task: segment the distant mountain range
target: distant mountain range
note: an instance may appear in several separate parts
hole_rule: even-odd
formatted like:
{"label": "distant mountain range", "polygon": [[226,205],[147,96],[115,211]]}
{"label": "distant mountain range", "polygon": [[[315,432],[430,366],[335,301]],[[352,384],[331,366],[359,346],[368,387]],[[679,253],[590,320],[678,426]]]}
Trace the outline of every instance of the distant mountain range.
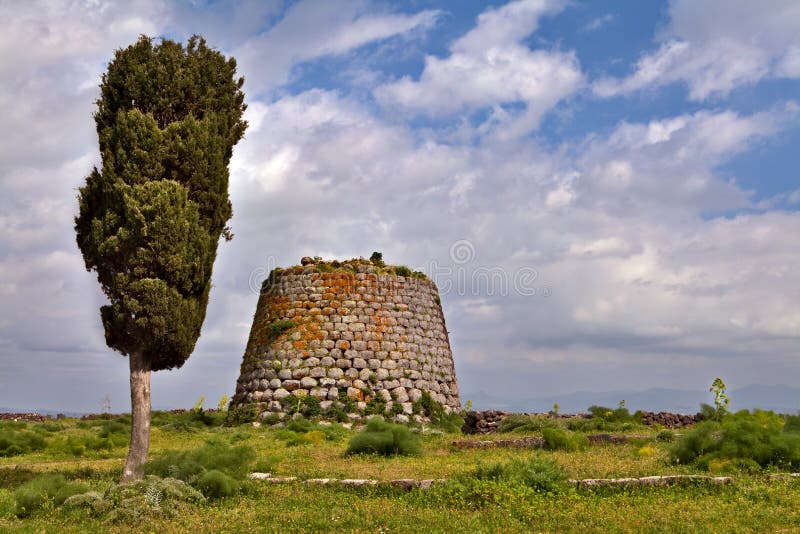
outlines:
{"label": "distant mountain range", "polygon": [[[664,411],[689,414],[698,412],[700,403],[713,404],[713,394],[705,390],[690,390],[657,388],[639,391],[591,392],[583,391],[538,397],[511,399],[498,396],[481,391],[461,394],[462,405],[471,399],[474,408],[479,410],[494,409],[519,412],[546,412],[552,409],[554,403],[558,403],[561,413],[585,412],[590,405],[597,405],[615,408],[622,399],[629,410]],[[800,387],[781,385],[754,385],[740,387],[727,393],[731,400],[731,410],[750,409],[756,408],[794,414],[800,412]]]}

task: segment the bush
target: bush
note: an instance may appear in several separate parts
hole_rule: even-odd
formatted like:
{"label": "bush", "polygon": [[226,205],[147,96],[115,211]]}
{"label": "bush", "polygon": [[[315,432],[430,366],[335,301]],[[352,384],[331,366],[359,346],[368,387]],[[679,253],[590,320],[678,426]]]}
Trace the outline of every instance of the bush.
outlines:
{"label": "bush", "polygon": [[462,428],[464,425],[464,417],[461,413],[453,412],[447,414],[442,411],[442,412],[434,414],[431,418],[431,424],[436,428],[449,433],[460,433]]}
{"label": "bush", "polygon": [[150,516],[155,515],[174,517],[189,504],[198,504],[207,501],[202,493],[182,481],[171,478],[160,478],[156,476],[148,475],[144,479],[132,483],[115,485],[109,488],[105,493],[102,500],[98,502],[93,495],[74,496],[69,502],[70,505],[91,507],[96,513],[107,513],[107,521],[111,523],[120,521],[131,522],[140,521]]}
{"label": "bush", "polygon": [[537,491],[552,492],[567,478],[561,466],[552,459],[537,456],[529,458],[519,458],[503,463],[497,463],[486,466],[478,465],[470,476],[477,479],[486,480],[493,480],[525,486]]}
{"label": "bush", "polygon": [[207,471],[200,477],[195,486],[208,498],[219,498],[231,496],[238,492],[239,486],[238,482],[224,472],[214,469]]}
{"label": "bush", "polygon": [[86,492],[86,486],[76,483],[68,483],[61,474],[46,474],[37,477],[24,484],[14,492],[15,506],[15,514],[19,517],[26,517],[37,510],[43,507],[46,503],[51,502],[56,505],[60,505],[70,496]]}
{"label": "bush", "polygon": [[396,266],[394,269],[394,273],[399,276],[402,276],[407,277],[412,276],[412,271],[409,267],[401,265],[402,266]]}
{"label": "bush", "polygon": [[784,415],[785,423],[784,427],[784,431],[789,432],[800,432],[800,415]]}
{"label": "bush", "polygon": [[670,430],[662,430],[657,434],[655,440],[661,442],[670,443],[675,440],[675,433]]}
{"label": "bush", "polygon": [[[200,482],[209,471],[217,471],[223,473],[236,483],[238,491],[239,481],[246,479],[255,458],[255,453],[251,447],[243,445],[233,446],[220,440],[212,439],[199,448],[187,451],[168,451],[148,462],[145,466],[145,472],[165,478],[169,477],[183,481],[195,487],[200,488]],[[218,491],[211,480],[207,480],[205,487],[212,491]],[[216,495],[206,495],[212,498]]]}
{"label": "bush", "polygon": [[371,254],[370,258],[370,262],[374,265],[378,266],[379,267],[384,267],[385,263],[383,259],[382,253],[376,251]]}
{"label": "bush", "polygon": [[552,450],[576,451],[585,449],[588,445],[588,439],[583,434],[575,434],[569,431],[557,428],[543,428],[542,433],[546,448]]}
{"label": "bush", "polygon": [[227,412],[211,412],[200,409],[194,409],[179,413],[160,411],[153,412],[151,419],[151,425],[155,427],[178,432],[194,432],[200,429],[215,426],[221,426],[231,414]]}
{"label": "bush", "polygon": [[38,433],[28,431],[4,430],[0,436],[0,457],[7,457],[25,454],[38,451],[44,449],[47,443],[45,438]]}
{"label": "bush", "polygon": [[[423,499],[427,502],[440,500],[446,506],[460,505],[472,508],[495,504],[506,507],[515,501],[522,507],[529,506],[534,493],[555,493],[566,491],[568,486],[564,483],[566,476],[562,468],[555,462],[546,458],[536,456],[528,458],[520,458],[507,462],[476,466],[473,470],[451,478],[428,491]],[[409,497],[415,497],[412,492]]]}
{"label": "bush", "polygon": [[412,408],[415,413],[419,413],[424,416],[430,417],[439,410],[442,408],[433,398],[428,391],[423,391],[419,400],[413,403]]}
{"label": "bush", "polygon": [[273,340],[277,338],[286,331],[292,329],[297,325],[293,321],[289,320],[278,320],[271,322],[267,328],[268,334],[269,339]]}
{"label": "bush", "polygon": [[[437,428],[445,432],[454,433],[460,432],[464,424],[464,418],[462,414],[457,412],[446,413],[443,406],[435,401],[428,391],[423,391],[420,398],[412,404],[412,412],[420,414],[429,418],[433,427]],[[402,408],[399,403],[395,403],[392,408],[397,407],[398,411],[395,413],[402,413]]]}
{"label": "bush", "polygon": [[336,441],[342,438],[348,432],[345,428],[338,424],[326,425],[321,425],[308,420],[303,417],[299,417],[287,423],[285,427],[276,431],[275,437],[285,442],[287,446],[294,446],[310,444],[318,444],[324,441]]}
{"label": "bush", "polygon": [[50,421],[46,421],[44,422],[37,423],[33,426],[32,430],[39,432],[53,433],[58,432],[64,429],[64,425],[56,422]]}
{"label": "bush", "polygon": [[51,440],[48,446],[49,452],[71,456],[83,456],[88,453],[104,451],[109,452],[117,448],[126,446],[128,443],[128,435],[115,432],[104,432],[102,427],[97,435],[85,435],[73,436]]}
{"label": "bush", "polygon": [[[724,465],[728,467],[739,465],[750,469],[754,463],[761,467],[794,468],[800,467],[800,433],[785,428],[786,422],[784,418],[770,411],[757,410],[750,412],[745,410],[722,417],[722,422],[712,421],[704,421],[685,434],[674,447],[671,452],[672,460],[681,463],[693,463],[706,470],[712,467],[712,461],[717,467]],[[733,461],[746,461],[738,464]]]}
{"label": "bush", "polygon": [[500,421],[497,428],[499,432],[513,432],[517,433],[530,432],[539,432],[546,428],[560,428],[560,420],[539,416],[529,416],[518,414],[512,414]]}
{"label": "bush", "polygon": [[237,425],[254,421],[258,415],[258,409],[256,405],[252,404],[247,404],[233,409],[229,409],[227,412],[226,423],[230,425]]}
{"label": "bush", "polygon": [[293,414],[298,413],[305,417],[314,417],[319,416],[322,412],[320,399],[311,395],[306,395],[304,396],[292,396],[287,399],[289,406],[288,413]]}
{"label": "bush", "polygon": [[104,423],[100,426],[98,434],[100,438],[119,437],[126,441],[130,434],[130,426],[117,421],[109,421]]}
{"label": "bush", "polygon": [[624,407],[624,403],[621,402],[619,408],[613,409],[607,407],[594,405],[590,406],[587,411],[590,413],[593,419],[598,419],[603,421],[621,423],[641,423],[642,421],[641,412],[636,412],[635,414],[631,415],[628,409]]}
{"label": "bush", "polygon": [[365,429],[360,433],[352,437],[345,455],[362,454],[376,454],[384,456],[407,455],[417,455],[421,453],[421,446],[418,437],[411,433],[408,427],[386,422],[380,417],[373,417],[368,422]]}

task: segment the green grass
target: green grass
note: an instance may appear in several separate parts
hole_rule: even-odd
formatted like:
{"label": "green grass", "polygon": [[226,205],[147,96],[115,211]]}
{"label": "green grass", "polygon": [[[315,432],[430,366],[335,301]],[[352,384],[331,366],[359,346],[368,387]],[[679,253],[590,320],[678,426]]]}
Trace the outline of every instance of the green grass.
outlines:
{"label": "green grass", "polygon": [[[14,493],[47,472],[63,476],[55,485],[72,485],[103,494],[117,482],[127,449],[123,446],[107,451],[86,451],[82,457],[70,457],[66,451],[49,448],[0,459],[0,531],[69,533],[93,531],[114,532],[287,532],[466,532],[579,532],[755,532],[800,530],[800,480],[768,480],[763,473],[736,473],[733,485],[721,487],[694,486],[630,489],[576,490],[564,478],[631,477],[659,474],[706,473],[701,467],[672,463],[670,452],[685,431],[675,431],[675,443],[657,440],[658,429],[636,429],[636,435],[647,435],[652,453],[641,455],[642,441],[623,445],[593,445],[580,450],[529,451],[508,449],[462,450],[450,446],[454,439],[488,439],[450,434],[420,434],[421,455],[411,456],[345,455],[349,440],[358,433],[337,427],[327,436],[319,425],[302,420],[285,429],[244,425],[232,427],[197,425],[189,432],[170,421],[153,427],[150,459],[157,461],[174,451],[187,451],[174,457],[173,466],[188,458],[204,466],[193,481],[210,500],[180,502],[170,507],[167,499],[157,507],[145,503],[156,482],[148,482],[128,498],[133,505],[112,517],[109,511],[96,511],[89,507],[65,507],[48,498],[26,518],[17,517]],[[448,478],[449,482],[429,490],[408,492],[382,487],[354,488],[297,484],[275,485],[240,479],[242,470],[224,451],[241,446],[254,451],[252,469],[301,478],[370,478],[384,480],[403,478]],[[99,421],[87,426],[70,419],[59,423],[63,428],[46,431],[48,443],[72,437],[98,437],[106,427],[111,435],[116,426],[104,427]],[[201,450],[210,438],[220,449],[194,456],[189,451]],[[289,445],[286,433],[310,437]],[[220,465],[205,465],[207,457]],[[228,477],[238,481],[235,491]],[[33,425],[13,430],[28,431]]]}

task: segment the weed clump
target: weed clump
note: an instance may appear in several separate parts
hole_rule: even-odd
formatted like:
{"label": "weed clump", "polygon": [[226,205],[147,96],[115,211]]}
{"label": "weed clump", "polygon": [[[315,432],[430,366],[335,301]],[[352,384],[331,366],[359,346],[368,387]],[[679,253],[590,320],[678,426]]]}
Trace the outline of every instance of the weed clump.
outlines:
{"label": "weed clump", "polygon": [[524,486],[540,492],[553,492],[567,478],[560,465],[553,460],[544,457],[534,456],[536,457],[515,459],[508,462],[491,464],[487,466],[481,465],[477,466],[473,472],[468,475],[473,478],[481,480],[492,480]]}
{"label": "weed clump", "polygon": [[96,516],[105,516],[108,523],[141,521],[153,516],[174,517],[190,505],[205,503],[206,499],[200,491],[180,480],[147,475],[144,479],[131,483],[112,485],[103,494],[93,491],[76,494],[63,501],[63,508],[74,509],[84,509]]}
{"label": "weed clump", "polygon": [[4,430],[0,436],[0,457],[7,457],[25,454],[42,450],[46,447],[47,443],[45,438],[38,433],[24,430]]}
{"label": "weed clump", "polygon": [[408,277],[412,276],[412,271],[409,267],[402,265],[394,267],[394,274],[401,276]]}
{"label": "weed clump", "polygon": [[542,433],[545,443],[545,448],[552,450],[574,451],[583,450],[589,445],[588,439],[585,435],[573,433],[569,431],[558,428],[543,428]]}
{"label": "weed clump", "polygon": [[384,456],[409,455],[420,455],[421,447],[418,437],[410,432],[408,427],[387,422],[380,417],[373,417],[368,422],[364,430],[352,437],[345,455],[362,454],[376,454]]}
{"label": "weed clump", "polygon": [[800,467],[800,432],[796,432],[792,428],[786,429],[786,420],[773,412],[757,410],[751,412],[744,410],[733,414],[725,415],[721,421],[704,421],[688,432],[676,443],[671,452],[672,460],[677,463],[694,464],[701,468],[720,471],[737,470],[751,471],[757,466],[761,468],[772,467],[794,469]]}
{"label": "weed clump", "polygon": [[504,433],[515,432],[513,433],[540,432],[545,428],[560,428],[561,425],[559,420],[541,416],[530,416],[519,414],[511,414],[500,421],[497,428],[498,432]]}
{"label": "weed clump", "polygon": [[229,475],[217,469],[211,469],[203,473],[197,481],[195,485],[207,498],[219,498],[231,496],[237,493],[239,489],[239,483]]}
{"label": "weed clump", "polygon": [[151,424],[156,427],[177,432],[185,432],[192,433],[208,427],[221,426],[229,416],[229,412],[217,412],[209,411],[198,408],[179,413],[177,412],[156,411],[151,414]]}
{"label": "weed clump", "polygon": [[273,340],[278,338],[282,334],[287,331],[295,327],[296,325],[293,321],[289,320],[279,320],[271,322],[267,328],[268,332],[268,337]]}
{"label": "weed clump", "polygon": [[81,484],[67,482],[62,474],[46,474],[37,477],[22,485],[14,492],[15,506],[15,514],[19,517],[26,517],[50,502],[57,506],[61,505],[66,499],[74,495],[86,492],[88,488]]}
{"label": "weed clump", "polygon": [[296,446],[310,444],[318,444],[324,441],[339,441],[347,432],[345,428],[338,424],[333,424],[328,426],[324,426],[309,420],[303,417],[299,417],[287,423],[285,427],[276,431],[275,437],[285,442],[287,446]]}
{"label": "weed clump", "polygon": [[[256,454],[251,447],[243,445],[233,446],[220,440],[211,439],[199,448],[187,451],[168,451],[145,464],[145,473],[165,478],[174,478],[185,482],[202,491],[204,495],[214,498],[235,493],[240,489],[241,483],[247,476]],[[208,475],[212,470],[221,473],[225,478],[217,474]]]}
{"label": "weed clump", "polygon": [[88,453],[97,453],[103,451],[109,452],[113,450],[127,445],[130,433],[130,424],[123,420],[102,420],[89,422],[82,420],[83,424],[76,427],[95,432],[78,435],[59,436],[51,439],[47,449],[51,452],[71,456],[84,456]]}
{"label": "weed clump", "polygon": [[[429,418],[433,427],[448,433],[460,433],[464,423],[464,418],[462,414],[454,411],[446,414],[444,407],[433,399],[429,391],[424,391],[419,399],[412,404],[412,411],[420,414]],[[399,407],[399,403],[395,405]]]}
{"label": "weed clump", "polygon": [[518,503],[522,506],[529,506],[532,499],[539,495],[557,494],[567,490],[566,475],[563,469],[553,460],[539,456],[520,458],[509,461],[490,464],[480,464],[472,470],[453,477],[429,490],[425,496],[426,501],[438,502],[446,506],[458,506],[472,508],[493,505],[509,506],[509,503]]}

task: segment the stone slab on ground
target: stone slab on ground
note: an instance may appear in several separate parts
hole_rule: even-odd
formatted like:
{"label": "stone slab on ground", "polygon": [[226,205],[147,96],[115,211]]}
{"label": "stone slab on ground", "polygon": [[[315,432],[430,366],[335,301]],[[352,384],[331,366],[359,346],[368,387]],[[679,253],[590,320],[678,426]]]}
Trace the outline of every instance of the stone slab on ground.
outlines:
{"label": "stone slab on ground", "polygon": [[696,482],[709,483],[713,485],[720,485],[729,484],[734,480],[730,477],[719,477],[700,475],[669,475],[665,476],[650,476],[634,478],[607,478],[585,479],[578,480],[574,479],[569,480],[570,483],[582,488],[599,487],[630,486],[664,486],[673,485],[690,482]]}

